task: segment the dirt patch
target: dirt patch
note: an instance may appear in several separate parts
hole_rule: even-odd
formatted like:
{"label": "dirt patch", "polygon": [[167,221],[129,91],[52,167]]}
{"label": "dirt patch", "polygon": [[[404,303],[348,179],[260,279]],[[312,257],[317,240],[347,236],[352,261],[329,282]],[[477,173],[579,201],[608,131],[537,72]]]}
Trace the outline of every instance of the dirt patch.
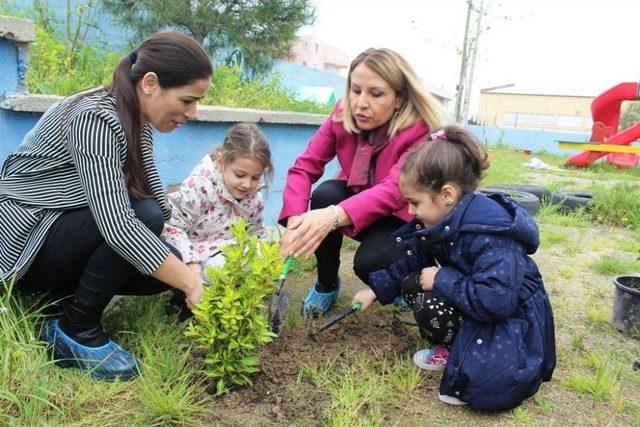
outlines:
{"label": "dirt patch", "polygon": [[286,330],[276,339],[260,351],[261,373],[256,376],[253,387],[237,390],[218,400],[217,409],[218,421],[224,425],[278,425],[299,424],[303,419],[305,425],[321,425],[323,418],[323,411],[331,399],[305,380],[301,380],[299,375],[302,365],[321,366],[330,361],[338,365],[351,362],[353,354],[375,353],[376,357],[392,360],[405,356],[414,350],[417,337],[417,328],[404,324],[390,310],[360,313],[345,320],[317,336],[315,341],[309,337],[309,332],[327,319],[306,323],[293,330]]}

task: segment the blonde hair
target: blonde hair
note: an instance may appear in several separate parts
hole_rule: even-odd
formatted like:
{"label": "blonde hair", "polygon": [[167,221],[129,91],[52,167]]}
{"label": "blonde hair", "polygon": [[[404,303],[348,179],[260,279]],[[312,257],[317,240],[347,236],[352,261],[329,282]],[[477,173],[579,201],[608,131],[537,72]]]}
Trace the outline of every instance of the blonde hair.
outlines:
{"label": "blonde hair", "polygon": [[343,126],[350,133],[360,133],[353,118],[349,100],[352,72],[359,64],[364,64],[383,78],[401,99],[402,103],[400,107],[392,117],[388,132],[390,137],[394,137],[397,132],[415,124],[418,120],[423,120],[431,130],[441,128],[444,124],[445,112],[438,100],[425,89],[413,69],[404,58],[397,53],[389,49],[383,48],[378,49],[370,48],[358,55],[351,63],[347,79],[343,112]]}

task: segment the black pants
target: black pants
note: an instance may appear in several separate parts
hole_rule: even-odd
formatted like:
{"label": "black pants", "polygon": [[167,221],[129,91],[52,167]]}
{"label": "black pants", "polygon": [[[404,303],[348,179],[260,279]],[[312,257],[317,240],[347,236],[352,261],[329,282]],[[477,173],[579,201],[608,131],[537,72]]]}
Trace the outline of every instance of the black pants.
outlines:
{"label": "black pants", "polygon": [[[42,246],[30,268],[18,284],[19,288],[28,292],[46,293],[50,299],[59,299],[72,295],[85,307],[96,313],[101,313],[114,295],[147,295],[156,294],[169,289],[168,285],[148,275],[144,275],[119,255],[105,242],[89,209],[83,208],[65,212],[53,224]],[[131,200],[135,215],[155,234],[159,236],[164,226],[164,220],[160,206],[155,200]],[[180,256],[174,248],[167,245],[175,255]]]}
{"label": "black pants", "polygon": [[[374,271],[388,267],[396,261],[402,258],[402,253],[396,249],[393,241],[389,235],[406,223],[403,220],[394,216],[390,216],[378,220],[362,231],[353,238],[361,243],[355,254],[353,265],[354,272],[364,283],[369,284],[369,274]],[[318,280],[317,290],[325,292],[331,291],[335,289],[340,263],[340,251],[343,240],[343,234],[337,230],[328,234],[316,250],[315,255],[317,260]],[[312,193],[310,205],[310,209],[318,209],[337,204],[353,195],[347,190],[346,181],[340,180],[328,180],[319,185]]]}
{"label": "black pants", "polygon": [[449,348],[454,341],[455,337],[461,326],[463,321],[461,312],[456,308],[448,304],[441,299],[435,296],[434,292],[426,292],[418,294],[414,301],[413,307],[415,320],[419,327],[421,336],[428,339],[432,344]]}

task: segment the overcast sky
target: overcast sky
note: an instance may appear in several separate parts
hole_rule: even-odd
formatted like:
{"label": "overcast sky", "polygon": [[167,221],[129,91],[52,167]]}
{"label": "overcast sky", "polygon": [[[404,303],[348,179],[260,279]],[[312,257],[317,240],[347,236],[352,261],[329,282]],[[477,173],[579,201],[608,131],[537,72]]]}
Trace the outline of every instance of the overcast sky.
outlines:
{"label": "overcast sky", "polygon": [[[482,33],[473,88],[476,93],[482,88],[512,83],[526,87],[542,89],[571,88],[596,94],[622,81],[640,81],[640,0],[485,0],[485,4],[489,3],[488,15],[482,20],[491,27]],[[324,43],[340,47],[351,59],[368,47],[388,47],[402,54],[426,82],[454,94],[459,75],[460,57],[456,51],[462,46],[467,5],[466,0],[315,0],[317,20],[313,26],[303,28],[300,34],[313,33]],[[475,5],[479,5],[481,0],[473,0]]]}

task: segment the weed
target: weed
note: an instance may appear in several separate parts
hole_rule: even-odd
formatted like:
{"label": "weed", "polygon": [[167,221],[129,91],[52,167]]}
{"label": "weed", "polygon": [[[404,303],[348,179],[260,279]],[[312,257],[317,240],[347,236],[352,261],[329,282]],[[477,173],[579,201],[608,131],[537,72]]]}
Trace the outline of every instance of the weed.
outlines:
{"label": "weed", "polygon": [[563,230],[553,229],[543,229],[541,233],[540,240],[540,248],[547,248],[559,244],[563,244],[569,242],[571,234]]}
{"label": "weed", "polygon": [[572,339],[572,347],[573,349],[581,352],[585,351],[586,347],[585,346],[585,335],[582,333],[574,333]]}
{"label": "weed", "polygon": [[554,403],[549,400],[543,398],[537,397],[534,400],[534,404],[537,408],[543,412],[550,412],[554,407]]}
{"label": "weed", "polygon": [[574,268],[568,265],[564,265],[566,266],[562,266],[559,270],[559,275],[563,278],[568,280],[573,278],[575,276],[575,272]]}
{"label": "weed", "polygon": [[634,272],[640,269],[640,262],[633,260],[626,259],[611,255],[605,255],[598,261],[594,262],[591,266],[594,270],[603,275],[614,275]]}
{"label": "weed", "polygon": [[533,416],[528,410],[521,407],[517,407],[519,408],[515,408],[512,412],[512,415],[515,422],[519,424],[529,425],[533,423]]}
{"label": "weed", "polygon": [[608,364],[597,354],[590,354],[586,360],[587,365],[593,372],[589,374],[579,373],[573,373],[565,384],[569,388],[582,393],[592,395],[595,400],[605,402],[611,401],[615,394],[619,392],[621,385],[618,371],[614,371],[610,369]]}

